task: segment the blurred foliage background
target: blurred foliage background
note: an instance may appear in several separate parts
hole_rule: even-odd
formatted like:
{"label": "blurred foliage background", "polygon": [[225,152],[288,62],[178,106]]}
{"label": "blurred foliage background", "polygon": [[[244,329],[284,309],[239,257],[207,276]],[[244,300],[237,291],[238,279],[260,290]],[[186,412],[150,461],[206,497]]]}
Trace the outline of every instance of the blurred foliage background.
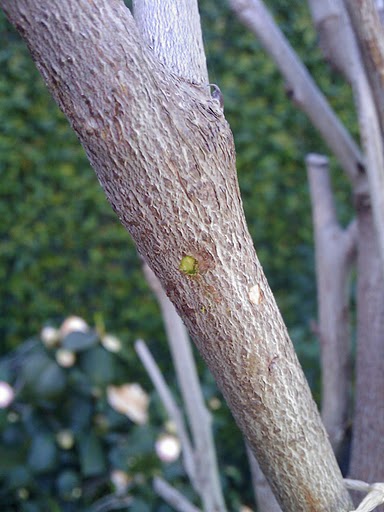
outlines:
{"label": "blurred foliage background", "polygon": [[[109,206],[82,149],[64,117],[50,98],[21,40],[0,13],[0,178],[0,283],[0,353],[6,369],[2,380],[23,379],[25,341],[39,332],[44,324],[58,325],[70,314],[80,315],[91,324],[102,325],[122,340],[125,358],[113,360],[111,374],[95,386],[104,399],[106,384],[139,381],[150,393],[151,385],[133,350],[133,341],[141,336],[148,342],[168,381],[175,383],[158,308],[144,279],[134,245]],[[237,151],[238,174],[248,223],[260,259],[283,314],[316,397],[319,391],[318,346],[309,324],[316,318],[316,296],[310,207],[304,160],[307,152],[329,152],[304,115],[287,100],[282,78],[255,38],[239,24],[226,5],[215,0],[200,0],[200,7],[210,80],[220,86],[225,102],[225,113],[234,133]],[[49,478],[83,482],[82,465],[78,458],[66,463],[56,452],[47,471],[36,470],[30,450],[45,454],[60,428],[72,428],[69,419],[52,419],[43,429],[51,441],[41,441],[47,448],[34,448],[43,418],[52,414],[66,393],[87,403],[84,410],[98,408],[93,395],[78,389],[66,375],[59,393],[47,398],[42,406],[38,396],[20,396],[23,408],[27,407],[29,416],[19,416],[11,425],[5,412],[0,418],[3,445],[10,440],[19,463],[26,464],[30,474],[50,474]],[[350,90],[322,60],[305,3],[295,0],[270,0],[269,4],[280,26],[308,67],[346,125],[356,135],[356,123]],[[214,425],[225,493],[234,511],[241,501],[253,503],[242,440],[226,408],[223,404],[216,413]],[[0,475],[0,497],[12,491],[16,501],[8,506],[1,502],[2,510],[86,510],[82,497],[63,497],[52,506],[52,486],[39,491],[40,487],[26,478],[23,484],[7,483],[4,470]],[[351,213],[349,188],[336,163],[331,159],[334,185],[341,222],[346,223]],[[88,412],[86,428],[92,430],[106,452],[100,474],[106,476],[112,464],[106,444],[107,433],[96,430],[94,412]],[[154,405],[155,411],[141,444],[143,453],[149,452],[156,432],[165,420]],[[217,394],[213,380],[199,360],[203,388],[207,399]],[[151,495],[147,488],[142,494],[144,510],[170,510]],[[31,500],[19,496],[15,490],[32,485],[37,500],[33,509]],[[54,360],[54,356],[35,339],[32,344],[41,357]],[[147,480],[159,464],[155,461],[139,471]],[[133,426],[126,424],[128,439],[140,438]],[[104,363],[98,366],[99,373],[108,372]],[[20,362],[9,367],[10,357]],[[63,466],[71,475],[61,475]],[[91,357],[93,346],[84,351]],[[83,368],[84,380],[91,378]]]}

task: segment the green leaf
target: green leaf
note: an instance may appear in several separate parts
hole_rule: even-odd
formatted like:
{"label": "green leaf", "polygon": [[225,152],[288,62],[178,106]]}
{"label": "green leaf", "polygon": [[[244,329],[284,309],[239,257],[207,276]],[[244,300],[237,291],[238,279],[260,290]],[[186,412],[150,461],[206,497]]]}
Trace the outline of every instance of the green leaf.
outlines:
{"label": "green leaf", "polygon": [[55,440],[53,436],[49,434],[45,434],[41,435],[37,435],[33,440],[28,457],[28,465],[34,473],[44,473],[53,470],[57,463],[57,458],[58,454]]}
{"label": "green leaf", "polygon": [[81,437],[78,442],[81,468],[82,477],[91,477],[102,473],[106,471],[106,462],[101,441],[94,432],[90,432],[90,433]]}
{"label": "green leaf", "polygon": [[73,494],[74,489],[81,487],[81,480],[80,475],[76,472],[72,470],[66,470],[61,473],[57,479],[56,485],[59,495],[63,498],[68,500],[73,499],[77,499]]}
{"label": "green leaf", "polygon": [[10,489],[16,489],[22,487],[28,487],[32,480],[32,476],[30,471],[27,467],[20,465],[15,467],[10,469],[9,470],[6,477],[7,484]]}
{"label": "green leaf", "polygon": [[88,349],[97,344],[99,340],[97,333],[93,331],[83,332],[75,332],[77,331],[69,333],[63,340],[62,343],[62,347],[73,352],[80,352]]}
{"label": "green leaf", "polygon": [[97,346],[88,352],[83,354],[81,360],[80,365],[82,369],[87,375],[93,385],[104,387],[115,380],[116,373],[115,369],[117,364],[117,357],[107,351],[102,346]]}
{"label": "green leaf", "polygon": [[64,392],[66,385],[67,380],[65,371],[52,360],[47,367],[45,367],[34,386],[34,390],[37,397],[42,398],[53,398],[59,395]]}
{"label": "green leaf", "polygon": [[28,391],[29,388],[34,387],[36,383],[47,366],[52,363],[52,359],[47,356],[44,352],[39,351],[30,355],[25,363],[22,368],[22,378],[25,383],[25,387]]}
{"label": "green leaf", "polygon": [[17,467],[25,462],[26,451],[24,446],[20,446],[11,447],[0,445],[0,477],[7,477],[8,473]]}

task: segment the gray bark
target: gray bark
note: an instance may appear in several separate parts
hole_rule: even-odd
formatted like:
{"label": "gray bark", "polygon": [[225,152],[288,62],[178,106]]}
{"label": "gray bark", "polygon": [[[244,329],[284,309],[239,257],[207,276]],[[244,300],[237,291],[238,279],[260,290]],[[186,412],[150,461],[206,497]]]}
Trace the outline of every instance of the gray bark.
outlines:
{"label": "gray bark", "polygon": [[[370,185],[370,197],[354,186],[354,190],[358,225],[358,248],[357,327],[357,336],[355,404],[351,466],[351,475],[356,478],[372,482],[384,480],[382,440],[384,436],[384,412],[381,399],[384,387],[383,328],[384,316],[383,297],[384,293],[383,258],[383,244],[384,232],[382,220],[384,210],[383,203],[383,196],[384,185],[380,184],[384,174],[382,134],[379,125],[372,96],[361,57],[360,48],[372,83],[379,115],[384,103],[377,105],[378,94],[381,94],[372,69],[372,61],[368,51],[374,51],[378,64],[376,72],[380,74],[382,69],[379,37],[382,30],[376,17],[371,2],[347,1],[360,42],[359,49],[351,26],[346,17],[341,0],[321,3],[321,9],[316,1],[311,2],[316,25],[323,35],[328,54],[333,60],[335,56],[330,32],[337,27],[338,37],[344,52],[339,54],[339,64],[353,86],[359,109],[359,116],[362,138],[367,155],[367,168]],[[369,21],[366,27],[360,19],[365,9]],[[373,41],[372,45],[367,44],[369,35]],[[373,229],[373,218],[375,218],[376,234]]]}
{"label": "gray bark", "polygon": [[281,512],[281,509],[256,459],[247,444],[246,448],[251,474],[253,488],[258,512]]}
{"label": "gray bark", "polygon": [[336,454],[343,440],[349,417],[349,409],[351,393],[351,372],[352,368],[350,338],[349,303],[349,281],[352,261],[356,247],[357,227],[354,221],[346,231],[342,229],[337,220],[328,170],[328,161],[324,156],[311,154],[307,158],[307,169],[311,196],[315,241],[316,269],[319,321],[319,332],[321,352],[322,387],[322,418]]}
{"label": "gray bark", "polygon": [[374,0],[344,0],[349,12],[363,57],[365,68],[375,100],[375,103],[379,117],[382,131],[384,130],[384,28],[381,21],[379,12]]}
{"label": "gray bark", "polygon": [[208,84],[208,75],[199,14],[196,0],[151,0],[133,0],[133,12],[138,28],[144,39],[165,66],[179,76],[196,83]]}
{"label": "gray bark", "polygon": [[65,1],[1,0],[0,4],[26,41],[49,89],[74,128],[118,217],[131,234],[141,254],[155,272],[185,323],[216,380],[283,508],[286,512],[344,512],[350,510],[350,501],[317,410],[284,324],[255,253],[246,225],[236,176],[234,147],[231,133],[217,102],[208,98],[204,87],[192,84],[169,74],[143,43],[132,17],[120,0],[69,0]]}
{"label": "gray bark", "polygon": [[384,463],[383,450],[384,428],[384,404],[383,400],[384,380],[383,362],[384,358],[384,345],[383,341],[384,325],[384,280],[381,269],[379,253],[371,210],[369,205],[362,202],[357,204],[359,233],[363,234],[363,243],[359,243],[358,263],[357,312],[357,326],[356,385],[355,411],[353,429],[352,455],[350,471],[350,477],[371,483],[384,481]]}

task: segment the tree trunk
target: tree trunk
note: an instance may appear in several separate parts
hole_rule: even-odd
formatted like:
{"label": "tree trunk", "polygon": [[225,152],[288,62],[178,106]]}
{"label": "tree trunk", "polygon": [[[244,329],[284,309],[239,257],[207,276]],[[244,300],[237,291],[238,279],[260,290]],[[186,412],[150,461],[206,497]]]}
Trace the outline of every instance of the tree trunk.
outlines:
{"label": "tree trunk", "polygon": [[168,73],[142,40],[130,13],[121,0],[45,0],[0,0],[0,4],[28,44],[33,57],[51,92],[76,132],[118,217],[131,234],[141,254],[159,278],[165,290],[179,312],[223,393],[236,419],[274,490],[285,512],[346,512],[352,508],[323,426],[274,299],[257,258],[246,226],[236,175],[233,139],[218,102],[210,97],[206,85],[193,84]]}

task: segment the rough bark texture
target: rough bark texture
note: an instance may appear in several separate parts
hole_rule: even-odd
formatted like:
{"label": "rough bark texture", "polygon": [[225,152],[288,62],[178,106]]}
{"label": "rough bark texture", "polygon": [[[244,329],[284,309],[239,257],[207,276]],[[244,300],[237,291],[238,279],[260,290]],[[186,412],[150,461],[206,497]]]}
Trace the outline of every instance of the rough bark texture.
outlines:
{"label": "rough bark texture", "polygon": [[253,488],[257,505],[257,512],[281,512],[281,509],[256,459],[252,451],[247,444],[246,448],[251,474]]}
{"label": "rough bark texture", "polygon": [[[208,84],[208,76],[200,22],[197,7],[197,0],[152,0],[133,0],[134,18],[144,39],[154,52],[166,66],[179,76],[196,83]],[[190,51],[192,47],[195,51]]]}
{"label": "rough bark texture", "polygon": [[[357,291],[358,307],[357,319],[358,327],[357,338],[355,414],[353,428],[352,455],[350,473],[351,477],[371,483],[384,481],[384,463],[383,450],[384,428],[384,403],[383,399],[384,381],[383,363],[384,359],[384,345],[383,341],[384,325],[384,282],[375,232],[371,209],[364,203],[358,205],[358,225],[363,241],[359,243],[358,264],[358,287]],[[379,509],[384,511],[384,506]]]}
{"label": "rough bark texture", "polygon": [[184,321],[228,402],[235,418],[256,455],[284,510],[288,512],[344,512],[350,510],[350,502],[323,426],[279,312],[256,256],[245,222],[236,175],[234,146],[231,133],[217,102],[207,97],[206,89],[169,75],[142,42],[131,15],[120,0],[45,0],[1,0],[0,4],[26,40],[37,65],[54,97],[67,116],[82,143],[113,208],[134,239],[141,254],[155,272]]}

